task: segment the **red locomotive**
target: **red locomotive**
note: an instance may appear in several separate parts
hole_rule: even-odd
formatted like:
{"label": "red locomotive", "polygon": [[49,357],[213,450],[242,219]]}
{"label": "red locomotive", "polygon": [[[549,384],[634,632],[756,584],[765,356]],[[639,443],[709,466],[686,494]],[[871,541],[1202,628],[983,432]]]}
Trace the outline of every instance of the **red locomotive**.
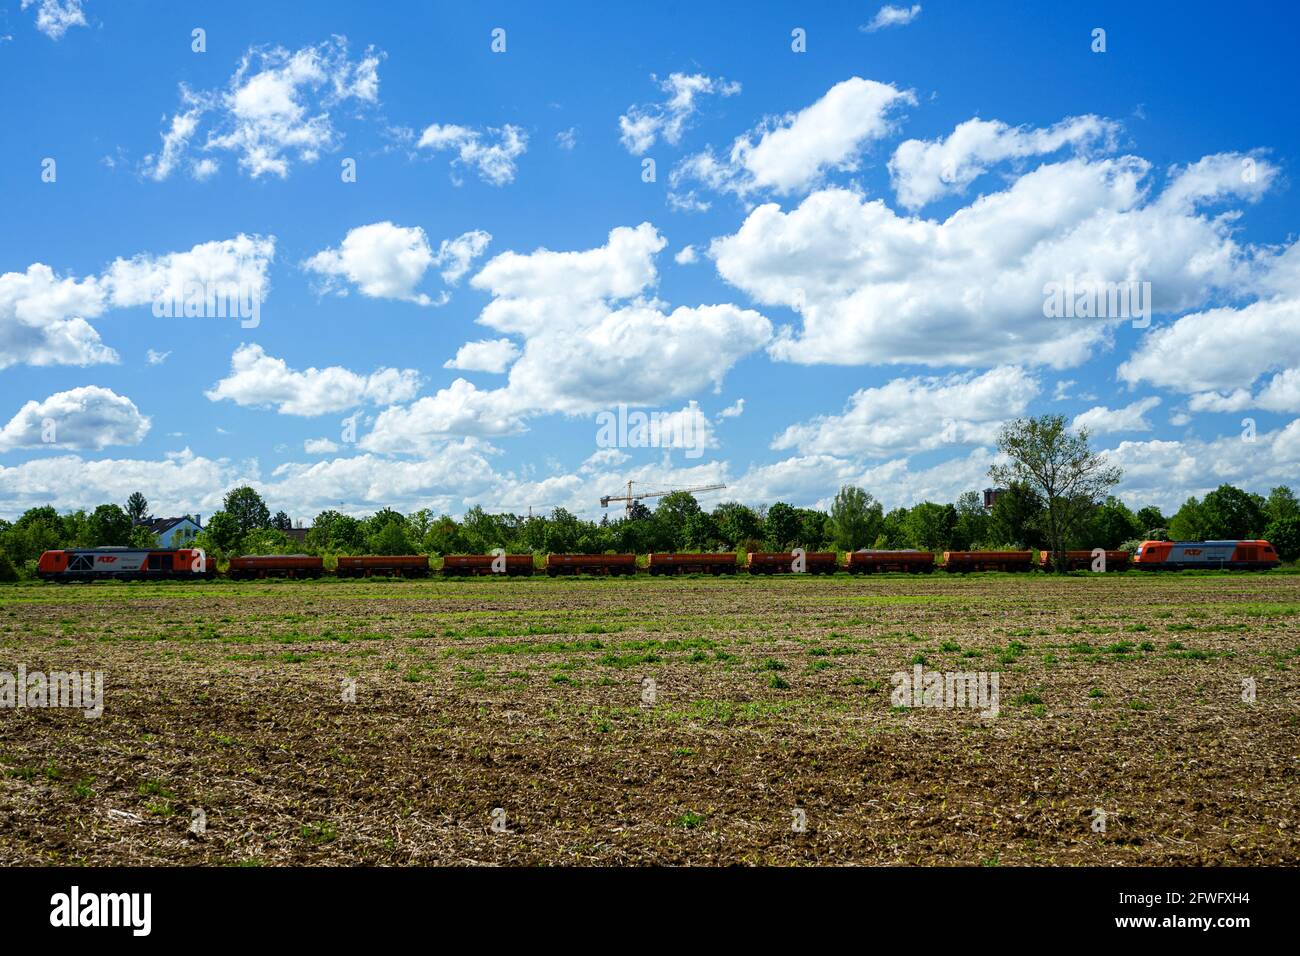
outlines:
{"label": "red locomotive", "polygon": [[1268,570],[1278,566],[1280,561],[1273,547],[1267,540],[1249,540],[1177,541],[1144,541],[1136,550],[1133,561],[1134,566],[1143,570],[1177,570],[1201,568],[1250,570]]}
{"label": "red locomotive", "polygon": [[66,583],[109,579],[140,580],[190,579],[211,579],[215,573],[215,562],[210,562],[201,549],[150,550],[121,547],[101,547],[92,549],[53,550],[44,552],[38,561],[36,574],[42,580]]}

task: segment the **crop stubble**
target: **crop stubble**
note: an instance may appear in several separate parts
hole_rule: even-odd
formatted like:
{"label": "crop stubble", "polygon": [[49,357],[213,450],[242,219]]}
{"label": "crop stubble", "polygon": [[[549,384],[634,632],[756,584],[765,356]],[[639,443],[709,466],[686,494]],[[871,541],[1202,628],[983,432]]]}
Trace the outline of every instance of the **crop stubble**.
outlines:
{"label": "crop stubble", "polygon": [[[1297,759],[1300,754],[1300,577],[1283,575],[1126,576],[918,578],[511,580],[70,586],[22,585],[0,589],[0,670],[104,670],[106,686],[103,718],[56,710],[0,710],[0,864],[45,864],[1296,864]],[[890,676],[921,661],[927,670],[1000,672],[1001,714],[989,720],[970,710],[892,708]],[[206,815],[206,833],[189,833],[195,807]],[[1256,680],[1256,701],[1242,701],[1242,679]],[[505,833],[491,829],[493,809],[504,810]],[[1104,833],[1092,828],[1096,808],[1108,814]],[[643,702],[644,679],[654,680],[654,703]],[[355,702],[342,699],[347,679],[355,681]]]}

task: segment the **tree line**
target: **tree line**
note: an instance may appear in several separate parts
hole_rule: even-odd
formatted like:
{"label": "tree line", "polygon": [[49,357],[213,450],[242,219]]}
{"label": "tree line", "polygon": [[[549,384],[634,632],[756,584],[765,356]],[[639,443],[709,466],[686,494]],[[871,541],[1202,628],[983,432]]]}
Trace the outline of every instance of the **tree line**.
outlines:
{"label": "tree line", "polygon": [[[470,508],[460,520],[425,509],[406,514],[387,508],[365,518],[330,510],[320,512],[301,542],[286,534],[292,525],[283,511],[273,514],[257,491],[247,485],[227,492],[222,510],[214,513],[193,543],[219,558],[240,554],[414,554],[486,553],[498,547],[513,553],[579,553],[675,551],[753,551],[894,549],[947,550],[1051,549],[1044,497],[1026,483],[1012,483],[988,510],[976,490],[961,495],[955,503],[923,502],[886,511],[870,492],[855,486],[842,487],[827,512],[780,502],[757,508],[727,500],[707,510],[691,494],[678,491],[662,497],[653,509],[637,501],[625,514],[587,521],[560,507],[545,515],[524,516]],[[1113,495],[1088,510],[1066,540],[1068,548],[1133,548],[1142,539],[1268,538],[1287,562],[1300,557],[1300,501],[1288,486],[1275,487],[1266,498],[1225,484],[1201,499],[1191,498],[1170,517],[1152,505],[1134,511]],[[110,545],[157,546],[153,536],[124,507],[108,504],[62,515],[49,506],[30,509],[12,523],[0,520],[0,553],[19,566],[32,564],[43,550]]]}
{"label": "tree line", "polygon": [[[1060,557],[1066,549],[1134,549],[1141,540],[1268,539],[1285,562],[1300,558],[1300,503],[1288,485],[1276,487],[1265,497],[1225,484],[1199,500],[1192,496],[1169,518],[1152,505],[1134,511],[1108,491],[1121,480],[1119,471],[1090,449],[1086,429],[1071,434],[1062,415],[1007,422],[997,441],[1003,460],[989,470],[990,478],[1006,485],[989,510],[976,490],[963,493],[955,503],[923,502],[886,511],[870,492],[855,486],[843,486],[826,512],[778,501],[758,509],[730,500],[707,510],[688,492],[674,492],[660,498],[653,509],[637,501],[623,514],[591,522],[560,507],[545,515],[492,514],[475,505],[459,520],[424,508],[408,515],[386,508],[363,519],[333,510],[321,511],[301,540],[289,534],[293,526],[285,511],[272,512],[260,494],[248,485],[230,490],[193,543],[219,559],[238,554],[428,554],[486,553],[498,547],[513,553],[639,553],[671,551],[752,551],[896,549],[945,550],[1048,550]],[[145,524],[149,502],[138,491],[122,506],[109,504],[61,515],[51,505],[30,509],[12,523],[0,519],[0,581],[31,567],[43,550],[111,545],[158,546]]]}

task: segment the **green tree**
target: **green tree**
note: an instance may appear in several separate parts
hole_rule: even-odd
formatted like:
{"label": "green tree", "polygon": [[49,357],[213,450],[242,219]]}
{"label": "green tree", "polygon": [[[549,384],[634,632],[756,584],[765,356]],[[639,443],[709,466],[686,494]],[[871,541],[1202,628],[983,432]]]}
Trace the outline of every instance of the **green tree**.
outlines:
{"label": "green tree", "polygon": [[1208,536],[1205,530],[1207,525],[1202,512],[1201,502],[1193,495],[1187,499],[1169,521],[1168,530],[1172,540],[1194,541],[1205,540]]}
{"label": "green tree", "polygon": [[371,553],[385,555],[409,555],[415,551],[408,534],[404,520],[390,520],[371,532],[368,537],[369,546]]}
{"label": "green tree", "polygon": [[719,529],[709,513],[701,511],[690,515],[686,520],[684,543],[687,549],[699,551],[711,551],[719,547],[721,540]]}
{"label": "green tree", "polygon": [[1204,532],[1209,540],[1222,539],[1249,539],[1261,536],[1267,523],[1266,502],[1262,496],[1246,492],[1231,485],[1224,484],[1205,496],[1201,504],[1201,515]]}
{"label": "green tree", "polygon": [[[457,522],[448,515],[443,515],[433,521],[423,540],[423,548],[431,553],[441,555],[470,553],[472,549],[468,546],[461,528]],[[537,518],[538,530],[544,533],[546,523]],[[544,546],[539,543],[536,549],[539,550]]]}
{"label": "green tree", "polygon": [[407,516],[407,528],[413,542],[422,547],[425,539],[432,527],[435,517],[430,509],[425,508],[418,510]]}
{"label": "green tree", "polygon": [[910,510],[904,524],[904,530],[909,544],[920,549],[930,551],[950,550],[950,546],[957,524],[957,512],[953,505],[949,504],[942,505],[926,501],[918,504]]}
{"label": "green tree", "polygon": [[1112,496],[1106,499],[1093,513],[1085,523],[1083,532],[1078,536],[1076,543],[1083,549],[1102,548],[1107,550],[1118,548],[1121,543],[1136,538],[1144,532],[1137,518],[1121,500]]}
{"label": "green tree", "polygon": [[242,535],[237,521],[233,516],[222,510],[210,515],[203,531],[196,540],[198,547],[219,554],[234,554],[239,552]]}
{"label": "green tree", "polygon": [[881,531],[872,547],[879,549],[900,549],[908,546],[908,541],[906,525],[909,514],[908,509],[900,507],[889,511],[884,517],[881,527]]}
{"label": "green tree", "polygon": [[88,519],[87,532],[90,539],[89,546],[98,547],[109,545],[119,545],[124,546],[129,544],[132,527],[131,519],[123,509],[115,504],[105,504],[97,507]]}
{"label": "green tree", "polygon": [[996,498],[990,517],[986,544],[997,547],[1008,546],[1020,549],[1041,547],[1044,540],[1040,529],[1043,506],[1041,497],[1025,483],[1014,482]]}
{"label": "green tree", "polygon": [[654,521],[652,513],[646,508],[644,516],[637,518],[626,517],[612,523],[614,546],[620,553],[646,553],[658,550],[666,550],[672,546],[666,542],[661,544],[663,534],[658,523]]}
{"label": "green tree", "polygon": [[149,508],[147,500],[141,492],[135,491],[128,497],[126,505],[126,512],[131,519],[133,523],[140,523],[145,521],[149,515]]}
{"label": "green tree", "polygon": [[548,523],[544,515],[530,515],[522,521],[518,528],[517,535],[520,545],[520,550],[536,554],[545,552],[546,531]]}
{"label": "green tree", "polygon": [[545,550],[554,553],[575,553],[582,529],[576,516],[562,508],[555,508],[547,525],[545,535]]}
{"label": "green tree", "polygon": [[334,510],[325,510],[317,515],[306,535],[304,543],[308,550],[317,554],[362,554],[366,549],[366,538],[363,524],[358,519]]}
{"label": "green tree", "polygon": [[282,532],[288,532],[293,527],[291,518],[282,510],[277,512],[271,520],[271,527]]}
{"label": "green tree", "polygon": [[257,529],[241,539],[241,553],[249,555],[269,555],[294,553],[296,549],[292,540],[283,531],[273,528]]}
{"label": "green tree", "polygon": [[1169,521],[1157,507],[1147,506],[1138,510],[1136,517],[1141,535],[1147,535],[1155,529],[1167,529]]}
{"label": "green tree", "polygon": [[[364,537],[364,551],[373,554],[409,554],[412,549],[406,529],[406,520],[404,514],[385,507],[361,523]],[[388,550],[393,546],[404,541],[407,550],[399,551]]]}
{"label": "green tree", "polygon": [[1265,530],[1265,537],[1273,546],[1281,560],[1291,562],[1300,558],[1300,514],[1279,517],[1272,520]]}
{"label": "green tree", "polygon": [[659,525],[673,550],[683,550],[687,547],[688,523],[692,517],[701,513],[700,505],[690,492],[672,492],[659,498],[654,513],[654,519]]}
{"label": "green tree", "polygon": [[1088,429],[1082,428],[1071,434],[1062,415],[1048,415],[1041,417],[1015,420],[1004,426],[998,438],[998,450],[1009,459],[1009,463],[991,466],[989,474],[994,481],[1006,486],[1015,481],[1027,484],[1039,494],[1045,505],[1042,527],[1058,568],[1065,570],[1065,552],[1072,535],[1087,516],[1120,481],[1122,474],[1119,468],[1107,465],[1105,456],[1090,450]]}
{"label": "green tree", "polygon": [[761,537],[761,520],[754,510],[738,502],[721,502],[712,511],[712,517],[722,539],[732,549],[740,547],[745,540]]}
{"label": "green tree", "polygon": [[815,509],[797,508],[796,512],[799,522],[799,529],[796,538],[797,545],[808,551],[820,551],[830,536],[829,523],[829,516],[825,513]]}
{"label": "green tree", "polygon": [[779,501],[770,506],[764,519],[764,532],[765,546],[774,551],[786,551],[793,547],[800,530],[799,516],[791,505]]}
{"label": "green tree", "polygon": [[832,503],[829,522],[833,543],[838,550],[852,551],[871,546],[880,533],[884,519],[882,506],[869,493],[858,487],[845,485],[837,493]]}
{"label": "green tree", "polygon": [[973,550],[987,541],[991,520],[988,510],[984,508],[982,497],[978,491],[967,491],[960,496],[956,505],[957,520],[952,542],[953,550]]}
{"label": "green tree", "polygon": [[6,549],[12,558],[21,564],[38,558],[43,551],[58,549],[75,544],[75,538],[69,537],[64,521],[52,506],[45,506],[30,509],[22,514],[8,531]]}
{"label": "green tree", "polygon": [[92,545],[93,539],[89,529],[89,516],[84,509],[79,509],[61,517],[62,537],[63,546],[82,547],[88,547]]}
{"label": "green tree", "polygon": [[[149,530],[148,525],[134,525],[131,529],[127,543],[133,548],[154,549],[159,547],[158,537]],[[175,547],[187,546],[188,542],[177,541]]]}
{"label": "green tree", "polygon": [[468,510],[459,523],[467,539],[472,550],[478,553],[486,553],[495,548],[505,548],[515,535],[517,526],[513,515],[489,514],[481,506],[475,505]]}
{"label": "green tree", "polygon": [[1300,517],[1300,502],[1289,486],[1282,485],[1271,489],[1265,505],[1265,512],[1270,522],[1289,517]]}
{"label": "green tree", "polygon": [[240,536],[246,535],[253,531],[265,529],[271,526],[271,516],[268,508],[259,493],[250,486],[240,486],[226,493],[222,509],[234,520]]}

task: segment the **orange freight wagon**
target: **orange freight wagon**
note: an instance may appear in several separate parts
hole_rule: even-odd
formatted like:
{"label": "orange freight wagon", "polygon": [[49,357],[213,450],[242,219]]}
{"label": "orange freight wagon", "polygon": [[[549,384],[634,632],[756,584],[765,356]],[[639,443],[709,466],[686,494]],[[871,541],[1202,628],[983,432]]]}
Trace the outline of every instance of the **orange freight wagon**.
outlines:
{"label": "orange freight wagon", "polygon": [[[508,554],[499,556],[490,554],[483,555],[446,555],[443,560],[442,576],[457,576],[486,575],[494,573],[503,573],[509,576],[530,575],[534,573],[533,554]],[[500,557],[504,559],[503,571],[494,572],[493,563]]]}
{"label": "orange freight wagon", "polygon": [[[1125,572],[1130,566],[1130,553],[1122,550],[1104,550],[1105,561],[1103,570],[1107,572]],[[1082,570],[1091,571],[1095,559],[1091,550],[1073,550],[1065,552],[1068,570]],[[1055,570],[1052,553],[1048,551],[1041,551],[1038,563],[1042,569],[1049,572]]]}
{"label": "orange freight wagon", "polygon": [[735,552],[722,553],[652,553],[648,554],[647,567],[651,575],[690,573],[735,574],[738,567]]}
{"label": "orange freight wagon", "polygon": [[890,572],[931,573],[935,570],[934,552],[911,550],[863,550],[848,553],[846,567],[851,574]]}
{"label": "orange freight wagon", "polygon": [[297,555],[262,555],[236,557],[231,559],[228,574],[231,579],[275,577],[300,578],[319,578],[323,572],[323,560],[320,556]]}
{"label": "orange freight wagon", "polygon": [[369,555],[367,556],[339,556],[336,575],[342,577],[399,576],[404,577],[426,577],[429,573],[429,560],[427,555]]}
{"label": "orange freight wagon", "polygon": [[964,552],[953,551],[944,553],[942,567],[945,572],[965,573],[981,571],[1032,571],[1034,566],[1034,551],[968,551]]}
{"label": "orange freight wagon", "polygon": [[547,554],[546,571],[549,576],[586,574],[627,575],[635,574],[637,570],[635,554]]}
{"label": "orange freight wagon", "polygon": [[[747,557],[747,568],[750,574],[794,573],[795,556],[794,552],[748,552]],[[808,552],[803,555],[805,572],[812,574],[833,574],[838,568],[836,552]]]}

